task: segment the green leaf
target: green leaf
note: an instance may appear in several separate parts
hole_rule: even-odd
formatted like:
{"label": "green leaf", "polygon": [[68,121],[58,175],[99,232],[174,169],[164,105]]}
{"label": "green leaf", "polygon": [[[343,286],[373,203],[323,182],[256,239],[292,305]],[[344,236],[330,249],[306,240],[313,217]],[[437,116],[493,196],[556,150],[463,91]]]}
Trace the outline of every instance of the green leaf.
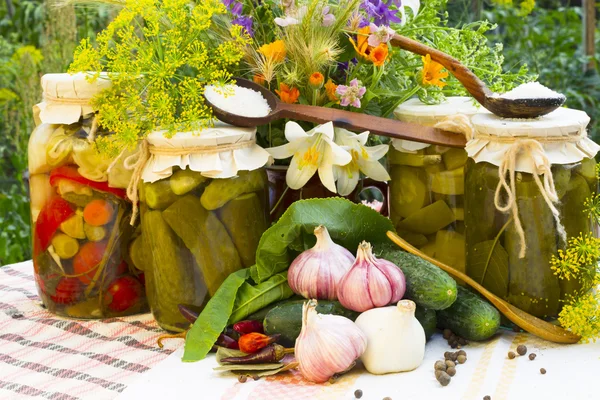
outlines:
{"label": "green leaf", "polygon": [[274,225],[265,232],[261,238],[257,251],[257,264],[251,267],[251,277],[256,282],[262,282],[274,275],[287,269],[297,254],[302,251],[313,246],[316,241],[313,232],[318,225],[324,225],[328,230],[333,241],[355,253],[359,243],[364,240],[371,242],[375,247],[380,243],[387,243],[386,231],[395,231],[390,220],[374,210],[366,206],[354,203],[342,198],[330,198],[328,199],[312,199],[295,202]]}
{"label": "green leaf", "polygon": [[241,286],[245,283],[249,276],[249,269],[243,269],[229,275],[212,298],[211,298],[202,312],[187,334],[182,361],[188,362],[201,360],[206,356],[219,336],[226,326],[233,309],[235,302],[237,293]]}
{"label": "green leaf", "polygon": [[229,322],[234,323],[243,319],[249,315],[261,309],[274,302],[286,299],[294,295],[287,282],[287,272],[276,274],[264,282],[254,286],[246,281],[239,289]]}
{"label": "green leaf", "polygon": [[508,276],[509,270],[508,253],[498,241],[498,237],[494,240],[485,241],[474,245],[472,249],[473,255],[470,259],[469,269],[471,277],[496,295],[502,298],[506,298],[508,290]]}

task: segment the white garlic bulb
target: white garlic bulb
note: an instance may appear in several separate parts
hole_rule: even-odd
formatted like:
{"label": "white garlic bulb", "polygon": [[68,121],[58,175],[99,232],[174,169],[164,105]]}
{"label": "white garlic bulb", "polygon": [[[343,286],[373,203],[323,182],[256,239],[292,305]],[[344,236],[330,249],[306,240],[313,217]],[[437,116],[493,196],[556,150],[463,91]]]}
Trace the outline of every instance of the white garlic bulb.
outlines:
{"label": "white garlic bulb", "polygon": [[359,245],[356,260],[349,271],[344,276],[338,286],[338,299],[345,308],[359,312],[363,312],[376,307],[382,307],[399,301],[403,297],[406,287],[404,274],[395,264],[383,259],[378,259],[373,255],[371,245],[364,241]]}
{"label": "white garlic bulb", "polygon": [[318,240],[314,247],[301,253],[292,263],[288,271],[288,282],[293,292],[302,296],[307,299],[337,300],[337,288],[340,280],[349,269],[355,260],[354,256],[345,248],[333,242],[326,228],[321,225],[314,229],[314,233]]}
{"label": "white garlic bulb", "polygon": [[415,370],[422,362],[424,358],[426,338],[423,327],[415,317],[415,303],[410,300],[402,300],[395,306],[372,309],[361,314],[356,321],[356,325],[366,334],[368,342],[366,352],[360,357],[368,372],[374,374],[382,374]]}
{"label": "white garlic bulb", "polygon": [[303,312],[302,329],[295,345],[295,357],[301,373],[307,380],[318,383],[327,382],[333,375],[345,372],[350,369],[365,350],[367,345],[367,339],[364,333],[349,319],[342,316],[318,314],[316,310],[317,300],[312,300],[303,304]]}

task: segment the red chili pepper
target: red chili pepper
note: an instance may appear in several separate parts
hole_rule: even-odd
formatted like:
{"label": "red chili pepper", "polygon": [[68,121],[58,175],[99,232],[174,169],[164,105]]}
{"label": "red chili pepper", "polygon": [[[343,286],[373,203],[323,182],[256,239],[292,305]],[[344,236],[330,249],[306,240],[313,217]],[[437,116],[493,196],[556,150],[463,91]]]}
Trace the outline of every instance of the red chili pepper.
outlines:
{"label": "red chili pepper", "polygon": [[61,223],[65,221],[75,214],[75,209],[70,203],[58,196],[53,196],[44,206],[40,212],[35,224],[34,247],[34,256],[35,256],[46,250],[49,246],[54,235],[59,228]]}
{"label": "red chili pepper", "polygon": [[240,337],[238,342],[240,350],[245,353],[254,353],[273,343],[279,339],[280,335],[278,334],[270,336],[265,335],[260,333],[249,333]]}
{"label": "red chili pepper", "polygon": [[262,321],[252,320],[245,320],[237,322],[233,325],[233,329],[237,332],[241,334],[256,333],[254,332],[260,333],[264,333],[264,329]]}
{"label": "red chili pepper", "polygon": [[51,171],[49,180],[52,186],[57,186],[59,180],[64,179],[76,182],[80,184],[88,186],[95,190],[110,193],[122,199],[127,199],[126,194],[126,190],[122,189],[109,187],[107,182],[98,182],[90,180],[84,177],[77,171],[77,167],[68,165],[57,168]]}

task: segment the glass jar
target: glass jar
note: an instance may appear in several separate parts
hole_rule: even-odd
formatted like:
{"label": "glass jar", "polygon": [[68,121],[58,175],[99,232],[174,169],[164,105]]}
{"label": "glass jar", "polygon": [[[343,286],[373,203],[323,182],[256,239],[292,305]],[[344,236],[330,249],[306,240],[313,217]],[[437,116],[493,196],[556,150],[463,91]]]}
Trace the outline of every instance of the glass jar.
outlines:
{"label": "glass jar", "polygon": [[123,182],[128,182],[128,177],[108,173],[108,168],[112,160],[98,153],[91,137],[106,134],[96,129],[94,109],[88,104],[90,99],[111,83],[101,78],[93,83],[86,82],[84,75],[50,74],[42,78],[44,101],[35,107],[37,126],[31,136],[28,151],[29,159],[34,275],[40,297],[48,310],[62,316],[77,318],[103,318],[127,315],[147,311],[143,273],[128,262],[127,246],[135,230],[129,225],[131,205],[127,200]]}
{"label": "glass jar", "polygon": [[151,156],[145,168],[139,190],[142,235],[131,246],[131,255],[135,265],[140,265],[146,273],[148,299],[154,316],[160,326],[169,331],[184,331],[190,324],[179,312],[178,305],[182,304],[200,311],[230,274],[254,264],[256,251],[262,233],[268,228],[268,182],[264,165],[269,161],[269,154],[254,143],[255,130],[219,124],[213,128],[203,130],[198,136],[188,132],[177,133],[173,138],[165,138],[162,132],[151,133],[148,139]]}
{"label": "glass jar", "polygon": [[[399,235],[425,253],[463,272],[465,271],[464,234],[465,230],[464,217],[464,167],[467,160],[467,155],[464,149],[452,148],[394,139],[388,154],[388,165],[391,178],[389,186],[390,217]],[[444,103],[437,105],[428,105],[421,103],[419,99],[412,99],[399,106],[395,112],[395,117],[401,121],[433,126],[447,118],[460,114],[470,117],[478,112],[471,98],[463,97],[449,97]]]}
{"label": "glass jar", "polygon": [[[561,309],[561,301],[576,293],[582,286],[576,279],[560,280],[551,268],[551,258],[564,248],[568,239],[592,233],[592,219],[584,211],[584,202],[597,192],[596,164],[593,158],[599,147],[583,134],[589,119],[585,113],[576,110],[560,109],[553,113],[536,121],[503,120],[492,115],[479,115],[472,118],[476,129],[475,138],[467,144],[470,158],[466,166],[465,197],[466,260],[467,274],[495,294],[530,314],[540,317],[555,317]],[[519,136],[527,136],[527,140],[533,138],[541,144],[540,149],[520,152],[516,160],[514,175],[515,203],[518,221],[514,217],[512,207],[506,213],[497,209],[495,200],[496,192],[500,190],[499,204],[501,208],[507,204],[508,194],[500,185],[499,165],[512,146],[518,145]],[[558,201],[553,204],[560,214],[556,219],[533,174],[532,161],[541,160],[544,155],[549,161]],[[549,135],[565,137],[563,143],[553,138],[551,142],[544,142]],[[508,135],[517,137],[517,141],[495,140]],[[510,170],[506,179],[509,187],[512,183]],[[518,223],[522,226],[524,237],[519,234]],[[567,236],[560,234],[562,226]]]}

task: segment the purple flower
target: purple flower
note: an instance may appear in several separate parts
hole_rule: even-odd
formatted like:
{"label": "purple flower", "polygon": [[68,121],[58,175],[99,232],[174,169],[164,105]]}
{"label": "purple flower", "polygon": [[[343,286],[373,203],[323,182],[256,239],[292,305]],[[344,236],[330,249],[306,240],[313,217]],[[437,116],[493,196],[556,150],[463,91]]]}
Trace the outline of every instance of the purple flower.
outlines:
{"label": "purple flower", "polygon": [[252,17],[244,16],[240,16],[232,20],[232,24],[241,26],[245,29],[249,36],[253,37],[253,21]]}
{"label": "purple flower", "polygon": [[356,79],[352,79],[349,86],[339,85],[336,90],[336,94],[340,97],[340,105],[344,107],[350,105],[356,108],[361,108],[361,103],[360,99],[363,97],[366,92],[366,88],[362,84],[361,82]]}
{"label": "purple flower", "polygon": [[225,6],[229,8],[231,5],[235,0],[222,0],[222,2]]}
{"label": "purple flower", "polygon": [[369,17],[373,18],[373,22],[377,25],[384,25],[388,26],[392,23],[400,23],[401,19],[397,16],[398,10],[390,10],[390,5],[397,4],[398,0],[388,0],[387,3],[381,0],[364,0],[361,4],[361,8],[364,9]]}
{"label": "purple flower", "polygon": [[336,19],[333,13],[330,13],[330,8],[329,6],[325,6],[322,11],[323,19],[322,26],[327,27],[328,27],[334,24]]}
{"label": "purple flower", "polygon": [[236,16],[241,16],[243,8],[243,7],[242,3],[236,1],[231,9],[231,13]]}

